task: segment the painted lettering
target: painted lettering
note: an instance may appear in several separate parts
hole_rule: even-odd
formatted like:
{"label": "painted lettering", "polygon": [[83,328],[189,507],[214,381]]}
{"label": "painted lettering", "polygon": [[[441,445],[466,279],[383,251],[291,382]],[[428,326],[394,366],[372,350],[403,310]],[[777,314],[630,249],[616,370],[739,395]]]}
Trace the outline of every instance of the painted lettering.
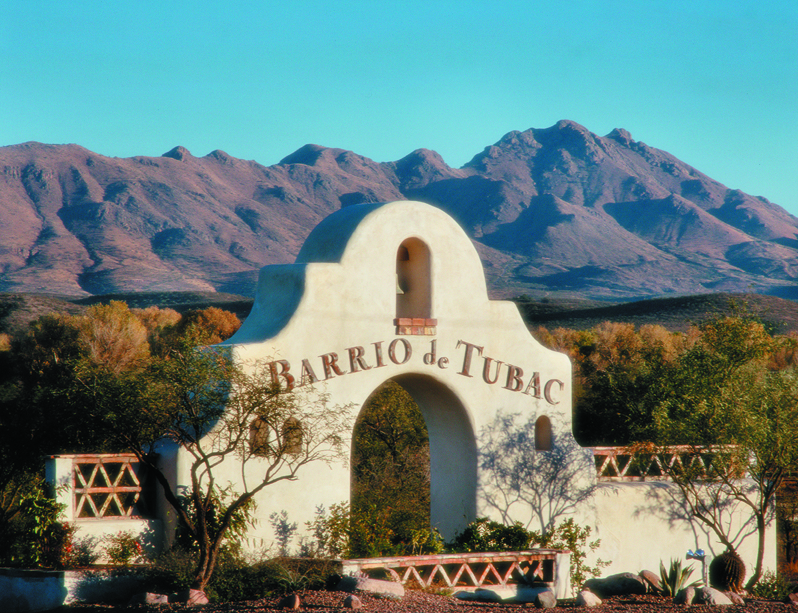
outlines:
{"label": "painted lettering", "polygon": [[368,370],[371,368],[366,362],[364,357],[365,349],[361,346],[356,346],[348,349],[350,364],[350,371],[353,373],[363,370]]}
{"label": "painted lettering", "polygon": [[300,382],[297,386],[303,386],[307,384],[313,384],[319,381],[308,359],[302,359],[302,366],[300,374]]}
{"label": "painted lettering", "polygon": [[431,351],[425,354],[423,358],[424,363],[428,365],[434,365],[436,362],[436,349],[437,339],[433,339],[431,342]]}
{"label": "painted lettering", "polygon": [[383,355],[382,348],[383,340],[378,342],[372,343],[375,348],[375,353],[377,365],[376,366],[377,368],[382,367],[386,365],[383,360]]}
{"label": "painted lettering", "polygon": [[[279,377],[283,377],[286,387],[286,391],[290,391],[293,389],[295,381],[294,377],[289,373],[290,369],[290,363],[286,360],[277,360],[269,363],[269,367],[271,374],[273,384],[282,388],[282,383]],[[278,365],[280,369],[278,372]]]}
{"label": "painted lettering", "polygon": [[462,370],[458,374],[469,377],[473,377],[470,372],[473,349],[478,349],[478,355],[482,355],[484,348],[468,342],[460,340],[459,339],[456,347],[458,348],[462,345],[466,346],[464,357]]}
{"label": "painted lettering", "polygon": [[329,379],[336,375],[340,376],[346,374],[346,371],[342,371],[337,363],[338,359],[338,353],[332,352],[320,356],[322,360],[325,376],[325,380]]}
{"label": "painted lettering", "polygon": [[[410,359],[412,355],[412,347],[406,339],[400,338],[401,339],[396,339],[389,344],[389,359],[395,364],[399,365],[407,363]],[[398,344],[402,344],[404,348],[404,360],[399,361],[396,356],[396,348]]]}
{"label": "painted lettering", "polygon": [[534,372],[531,377],[529,382],[524,392],[526,394],[534,397],[534,398],[540,399],[541,395],[540,376],[539,372]]}
{"label": "painted lettering", "polygon": [[488,357],[484,356],[483,372],[482,376],[484,381],[489,384],[494,384],[498,381],[500,369],[503,363],[502,361],[496,361],[496,367],[495,376],[491,377],[490,373],[491,363],[494,362],[493,358]]}
{"label": "painted lettering", "polygon": [[523,387],[523,370],[519,367],[509,364],[507,365],[508,369],[505,389],[515,392],[521,391]]}
{"label": "painted lettering", "polygon": [[554,384],[558,384],[561,392],[564,388],[564,384],[561,380],[552,379],[547,382],[544,389],[544,396],[547,402],[553,405],[559,404],[561,400],[553,400],[551,395],[551,391]]}
{"label": "painted lettering", "polygon": [[[482,379],[487,385],[494,385],[500,382],[502,387],[511,392],[521,392],[536,399],[543,400],[552,405],[560,404],[565,383],[558,379],[549,379],[543,385],[540,372],[533,372],[527,382],[523,368],[485,355],[483,346],[458,339],[456,349],[463,348],[462,365],[457,374],[472,378],[475,356],[483,358]],[[411,361],[414,349],[409,339],[400,337],[389,342],[381,341],[371,343],[374,349],[373,360],[370,365],[365,346],[357,345],[345,349],[348,357],[340,356],[336,351],[320,355],[323,369],[323,381],[350,373],[356,373],[387,366],[388,364],[403,365]],[[288,360],[274,360],[268,365],[273,383],[290,392],[295,387],[317,384],[321,380],[308,359],[302,359],[300,373],[295,377]],[[422,358],[425,365],[446,369],[450,368],[450,359],[438,355],[438,339],[433,338]],[[344,360],[348,360],[349,370],[345,369]],[[387,357],[383,350],[387,343]],[[501,370],[506,366],[506,373]]]}

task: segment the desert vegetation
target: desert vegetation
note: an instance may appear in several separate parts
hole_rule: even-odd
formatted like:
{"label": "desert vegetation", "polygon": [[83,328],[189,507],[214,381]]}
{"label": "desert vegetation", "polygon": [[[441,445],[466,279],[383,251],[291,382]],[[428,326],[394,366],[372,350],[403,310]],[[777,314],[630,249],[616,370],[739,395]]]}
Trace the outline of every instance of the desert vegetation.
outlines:
{"label": "desert vegetation", "polygon": [[[627,445],[630,453],[658,453],[676,444],[686,449],[689,458],[701,458],[701,463],[666,465],[666,474],[678,487],[690,517],[707,526],[724,545],[734,552],[740,535],[730,535],[723,512],[733,500],[746,506],[755,520],[760,550],[747,586],[751,590],[762,577],[765,530],[773,511],[778,491],[789,501],[789,478],[798,464],[798,373],[796,369],[798,334],[772,335],[767,323],[740,307],[735,313],[713,317],[685,332],[671,332],[660,326],[605,322],[587,330],[538,328],[537,335],[547,346],[568,353],[573,360],[575,397],[574,435],[583,446]],[[778,520],[781,534],[795,534],[795,517],[781,504]],[[783,544],[786,566],[795,565],[793,536]]]}
{"label": "desert vegetation", "polygon": [[[131,309],[123,301],[87,306],[79,312],[41,314],[0,343],[0,547],[5,565],[52,568],[92,563],[98,548],[118,564],[147,560],[154,583],[175,588],[196,586],[221,599],[256,598],[268,593],[319,585],[333,569],[324,559],[469,550],[561,546],[574,550],[572,575],[576,584],[600,572],[598,542],[589,540],[589,531],[560,517],[541,517],[537,531],[508,520],[502,525],[481,518],[448,544],[429,525],[429,452],[426,428],[418,408],[400,386],[390,382],[377,391],[359,413],[352,452],[353,492],[351,502],[318,509],[303,538],[295,538],[299,528],[285,513],[272,516],[276,547],[267,558],[252,560],[240,547],[252,514],[252,496],[278,479],[295,478],[304,465],[342,454],[341,420],[314,422],[306,404],[325,400],[289,397],[260,377],[240,371],[220,353],[195,349],[228,338],[240,325],[236,315],[214,307],[183,311],[154,307]],[[798,461],[798,379],[798,334],[774,334],[772,325],[739,306],[729,314],[719,315],[681,332],[655,325],[605,322],[588,329],[536,328],[533,334],[546,345],[570,355],[574,365],[575,399],[574,432],[581,446],[618,445],[649,451],[677,444],[689,446],[697,457],[713,449],[710,475],[683,470],[670,473],[695,519],[706,524],[731,551],[737,544],[716,514],[729,499],[747,503],[762,535],[777,491],[786,491],[785,480]],[[43,486],[40,456],[50,453],[134,451],[146,465],[153,445],[166,436],[193,455],[192,490],[187,497],[167,496],[181,522],[176,546],[153,561],[132,535],[120,534],[94,546],[74,538],[74,528],[58,524],[59,509]],[[199,435],[222,420],[214,450],[270,458],[262,480],[243,492],[225,491],[212,483],[213,462]],[[778,520],[786,565],[797,566],[794,512],[780,499]],[[267,449],[253,448],[251,424],[256,417],[269,432]],[[299,414],[303,426],[301,450],[285,422]],[[753,590],[763,580],[761,554],[747,586]],[[538,492],[518,489],[516,504],[531,504]],[[513,466],[496,466],[495,478],[509,478]],[[738,476],[750,474],[752,487],[740,489]],[[317,561],[300,563],[289,559],[292,554]],[[486,469],[493,460],[487,452],[481,459]],[[764,576],[764,585],[776,584],[774,576]],[[511,454],[528,459],[521,447]],[[346,407],[322,415],[343,415]],[[233,407],[223,416],[220,406]],[[512,430],[517,423],[499,424]]]}

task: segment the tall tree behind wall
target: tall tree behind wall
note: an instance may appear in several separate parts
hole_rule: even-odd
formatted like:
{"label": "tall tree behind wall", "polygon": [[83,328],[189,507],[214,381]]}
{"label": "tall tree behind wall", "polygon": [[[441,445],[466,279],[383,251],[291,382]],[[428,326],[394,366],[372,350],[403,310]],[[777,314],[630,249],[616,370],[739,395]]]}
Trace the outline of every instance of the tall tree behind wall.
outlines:
{"label": "tall tree behind wall", "polygon": [[430,476],[429,443],[426,425],[417,405],[406,391],[394,382],[388,381],[375,392],[363,407],[354,431],[352,458],[352,499],[351,508],[353,525],[371,526],[371,534],[358,531],[353,535],[353,549],[360,555],[373,555],[411,552],[406,550],[407,545],[412,543],[417,532],[428,530],[430,525]]}

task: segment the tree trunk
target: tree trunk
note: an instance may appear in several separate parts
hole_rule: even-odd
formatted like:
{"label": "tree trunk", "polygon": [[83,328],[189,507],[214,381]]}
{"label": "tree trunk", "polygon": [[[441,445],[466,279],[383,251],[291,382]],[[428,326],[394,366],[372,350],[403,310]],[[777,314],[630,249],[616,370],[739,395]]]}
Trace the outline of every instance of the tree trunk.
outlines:
{"label": "tree trunk", "polygon": [[756,516],[758,544],[756,565],[753,573],[746,586],[746,590],[750,592],[759,580],[761,576],[763,564],[765,547],[766,529],[765,517],[763,513],[757,513]]}
{"label": "tree trunk", "polygon": [[200,552],[200,559],[196,568],[194,581],[191,588],[204,591],[215,569],[217,557],[215,547],[211,547],[204,552]]}

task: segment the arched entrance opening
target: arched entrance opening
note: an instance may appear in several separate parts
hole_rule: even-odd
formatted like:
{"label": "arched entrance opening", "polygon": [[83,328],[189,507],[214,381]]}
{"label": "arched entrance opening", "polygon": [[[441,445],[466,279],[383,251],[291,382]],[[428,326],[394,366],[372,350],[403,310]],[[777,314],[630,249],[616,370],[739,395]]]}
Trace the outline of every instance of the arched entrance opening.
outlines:
{"label": "arched entrance opening", "polygon": [[[391,378],[389,389],[394,389],[397,385],[401,387],[400,397],[408,396],[414,402],[426,428],[428,440],[428,472],[422,478],[414,477],[419,489],[416,505],[428,505],[429,525],[438,529],[445,540],[450,540],[470,522],[476,518],[477,458],[476,442],[472,425],[465,407],[452,391],[435,379],[426,375],[406,374]],[[356,480],[356,472],[358,428],[363,428],[363,416],[368,414],[370,402],[381,394],[384,387],[380,386],[363,406],[353,438],[352,495],[353,505],[357,503],[359,484]],[[423,451],[414,460],[427,460]],[[392,504],[392,500],[383,500],[381,504]]]}
{"label": "arched entrance opening", "polygon": [[[350,504],[352,523],[351,544],[355,557],[407,554],[417,552],[424,531],[430,528],[430,472],[428,431],[418,406],[406,390],[392,380],[388,380],[373,392],[360,411],[352,437],[351,488]],[[412,543],[417,546],[408,551],[407,545]]]}

